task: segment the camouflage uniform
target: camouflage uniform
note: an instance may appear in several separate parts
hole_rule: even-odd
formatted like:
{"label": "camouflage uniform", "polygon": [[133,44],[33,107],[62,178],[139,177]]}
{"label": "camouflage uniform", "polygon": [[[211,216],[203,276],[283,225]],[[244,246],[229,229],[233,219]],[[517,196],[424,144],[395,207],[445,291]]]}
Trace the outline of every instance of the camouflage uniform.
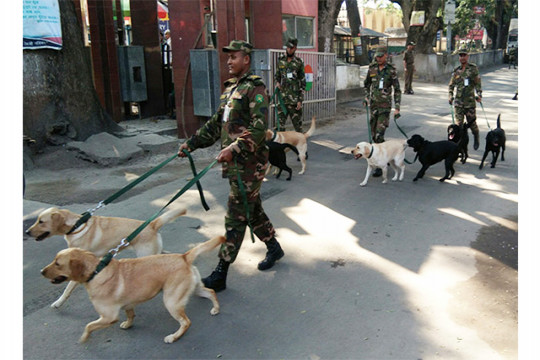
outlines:
{"label": "camouflage uniform", "polygon": [[393,65],[386,63],[383,69],[379,71],[379,67],[376,62],[372,62],[369,66],[366,78],[364,82],[364,86],[367,100],[370,106],[370,121],[371,133],[374,143],[380,143],[384,142],[385,129],[389,126],[389,121],[392,104],[392,86],[394,94],[394,105],[396,110],[400,110],[401,93],[400,86],[396,70]]}
{"label": "camouflage uniform", "polygon": [[225,218],[225,224],[227,241],[220,247],[219,258],[230,263],[234,262],[242,243],[248,222],[244,205],[244,199],[239,189],[237,180],[239,174],[246,192],[251,224],[255,234],[263,242],[273,239],[275,231],[273,226],[263,209],[260,197],[260,189],[268,164],[268,157],[269,151],[265,141],[265,132],[267,128],[267,118],[269,102],[268,95],[265,85],[261,78],[249,72],[238,78],[231,78],[224,83],[226,88],[220,99],[220,104],[217,112],[186,142],[192,151],[198,148],[208,147],[221,138],[222,148],[232,145],[235,160],[229,164],[223,163],[223,177],[229,178],[230,188],[227,212]]}
{"label": "camouflage uniform", "polygon": [[[411,48],[411,50],[407,49],[404,53],[403,59],[406,64],[405,79],[405,85],[404,92],[407,93],[413,93],[412,86],[414,67],[414,52]],[[409,45],[413,45],[410,42]]]}
{"label": "camouflage uniform", "polygon": [[[454,69],[449,85],[449,102],[454,104],[455,111],[456,123],[461,127],[463,126],[463,122],[465,117],[470,128],[476,140],[474,141],[478,141],[479,131],[478,126],[476,123],[476,112],[475,89],[477,95],[482,97],[481,79],[476,65],[468,62],[463,70],[461,65]],[[454,89],[456,90],[454,99]]]}
{"label": "camouflage uniform", "polygon": [[278,58],[277,70],[275,74],[275,81],[281,84],[280,90],[287,113],[287,116],[278,103],[278,112],[280,129],[284,130],[288,114],[290,115],[295,131],[302,132],[302,117],[303,109],[296,110],[298,101],[303,103],[306,84],[304,68],[304,63],[299,57],[293,56],[291,61],[287,61],[287,53]]}

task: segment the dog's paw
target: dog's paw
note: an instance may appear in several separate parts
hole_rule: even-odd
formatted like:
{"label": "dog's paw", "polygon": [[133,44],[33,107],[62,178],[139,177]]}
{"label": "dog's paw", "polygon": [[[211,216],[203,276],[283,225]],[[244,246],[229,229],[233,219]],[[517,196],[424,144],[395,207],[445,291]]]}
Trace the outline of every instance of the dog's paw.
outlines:
{"label": "dog's paw", "polygon": [[491,168],[495,168],[495,164],[493,164],[492,163]]}
{"label": "dog's paw", "polygon": [[419,179],[417,178],[415,178],[414,177],[413,182],[415,182]]}
{"label": "dog's paw", "polygon": [[215,315],[219,314],[220,309],[215,307],[213,307],[210,312],[211,315]]}
{"label": "dog's paw", "polygon": [[388,182],[387,179],[384,179],[382,182],[382,184],[386,184]]}
{"label": "dog's paw", "polygon": [[396,181],[398,180],[398,177],[396,176],[391,179],[391,180],[395,182]]}
{"label": "dog's paw", "polygon": [[363,182],[359,184],[359,185],[363,187],[366,186],[367,182]]}
{"label": "dog's paw", "polygon": [[120,324],[120,328],[125,329],[129,329],[132,325],[132,321],[127,320],[125,321]]}
{"label": "dog's paw", "polygon": [[81,344],[84,343],[88,340],[89,335],[90,334],[85,331],[79,339],[79,341],[77,341]]}
{"label": "dog's paw", "polygon": [[170,334],[172,335],[169,335],[164,338],[164,342],[169,344],[174,342],[175,341],[176,341],[174,334]]}
{"label": "dog's paw", "polygon": [[53,308],[57,309],[61,307],[63,305],[64,301],[60,300],[58,300],[56,301],[49,306],[52,308]]}
{"label": "dog's paw", "polygon": [[297,174],[302,175],[304,174],[304,173],[303,169],[302,171],[301,171]]}

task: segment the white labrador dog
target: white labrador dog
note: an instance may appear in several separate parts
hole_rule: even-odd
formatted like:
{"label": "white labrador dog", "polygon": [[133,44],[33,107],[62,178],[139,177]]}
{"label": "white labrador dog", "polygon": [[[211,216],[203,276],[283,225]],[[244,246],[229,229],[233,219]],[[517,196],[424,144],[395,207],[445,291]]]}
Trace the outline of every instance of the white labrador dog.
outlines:
{"label": "white labrador dog", "polygon": [[371,144],[367,142],[359,142],[351,152],[354,155],[355,159],[365,158],[368,164],[365,177],[360,186],[365,186],[374,168],[381,168],[382,172],[383,184],[387,183],[387,177],[388,163],[394,169],[395,174],[391,181],[398,181],[398,173],[401,168],[401,172],[399,175],[399,181],[402,181],[404,177],[405,166],[404,161],[405,155],[405,151],[408,146],[406,140],[389,139],[384,142]]}

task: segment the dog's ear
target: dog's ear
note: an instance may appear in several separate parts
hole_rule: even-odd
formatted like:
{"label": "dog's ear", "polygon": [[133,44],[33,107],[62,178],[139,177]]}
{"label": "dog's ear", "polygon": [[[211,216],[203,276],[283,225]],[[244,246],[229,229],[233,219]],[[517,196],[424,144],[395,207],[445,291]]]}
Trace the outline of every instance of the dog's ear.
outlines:
{"label": "dog's ear", "polygon": [[69,265],[71,274],[70,275],[71,279],[75,281],[83,282],[86,280],[84,276],[86,269],[85,263],[80,259],[75,258],[70,260]]}

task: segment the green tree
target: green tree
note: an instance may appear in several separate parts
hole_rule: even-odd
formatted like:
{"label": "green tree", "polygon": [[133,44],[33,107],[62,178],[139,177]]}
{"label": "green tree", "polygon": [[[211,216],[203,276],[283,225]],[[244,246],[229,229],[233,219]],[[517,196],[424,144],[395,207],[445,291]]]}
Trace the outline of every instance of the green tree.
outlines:
{"label": "green tree", "polygon": [[[462,37],[468,34],[469,31],[474,28],[476,21],[480,22],[481,26],[485,28],[489,36],[492,40],[492,49],[505,48],[506,46],[509,25],[511,17],[517,17],[518,13],[518,0],[458,0],[456,3],[456,23],[452,25],[452,33]],[[483,6],[485,9],[485,13],[480,15],[474,13],[474,6]]]}

